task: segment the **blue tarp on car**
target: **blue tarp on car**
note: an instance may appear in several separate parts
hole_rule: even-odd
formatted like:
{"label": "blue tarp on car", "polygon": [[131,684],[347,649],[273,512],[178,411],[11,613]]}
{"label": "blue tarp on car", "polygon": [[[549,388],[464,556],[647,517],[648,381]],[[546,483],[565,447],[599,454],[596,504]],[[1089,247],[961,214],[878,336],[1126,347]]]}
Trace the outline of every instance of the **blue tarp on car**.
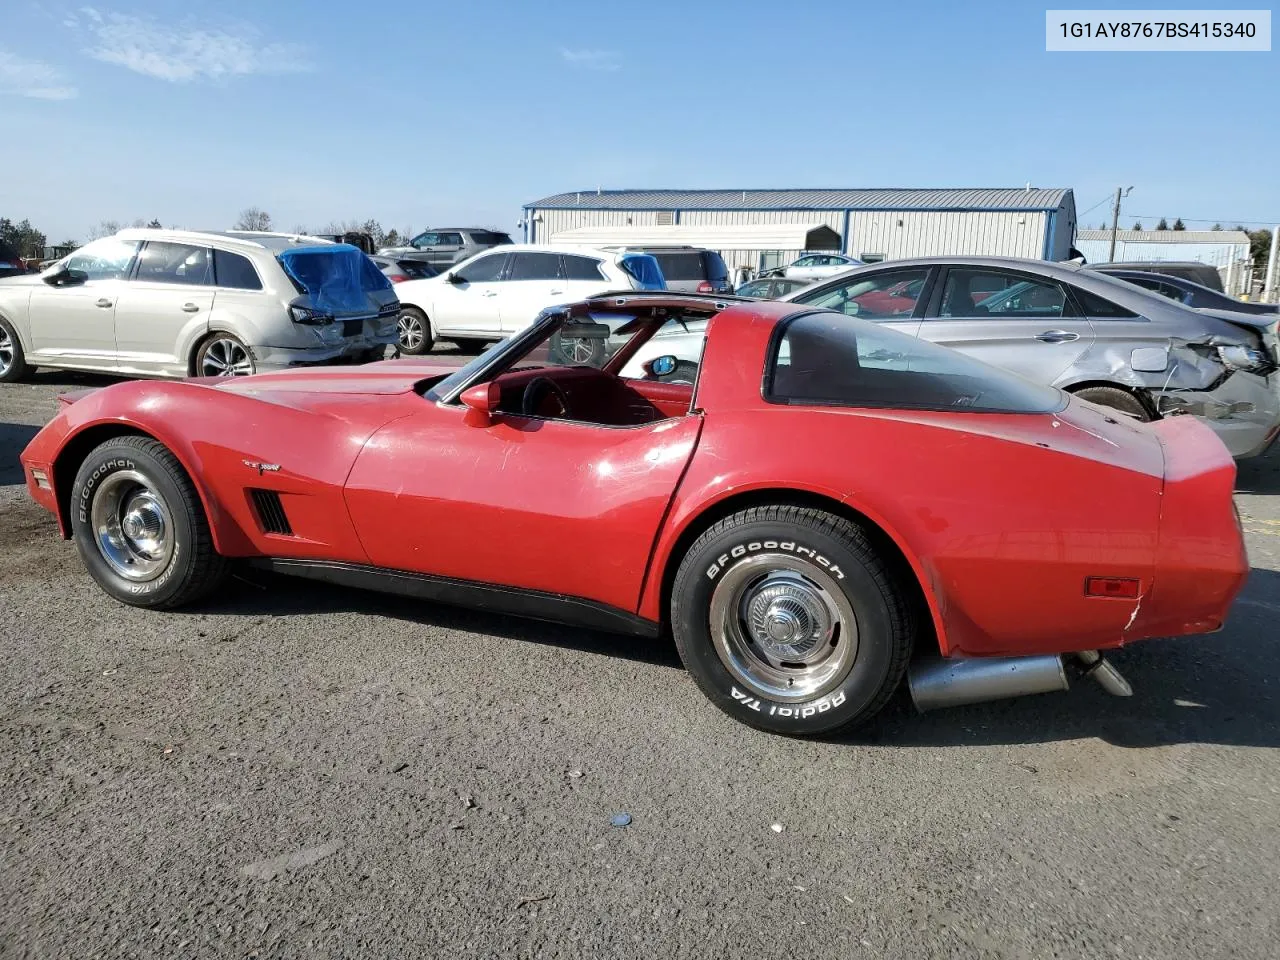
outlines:
{"label": "blue tarp on car", "polygon": [[365,254],[355,246],[342,244],[292,248],[278,255],[286,272],[299,288],[310,297],[313,310],[334,316],[369,313],[371,306],[370,293],[391,289],[391,283]]}

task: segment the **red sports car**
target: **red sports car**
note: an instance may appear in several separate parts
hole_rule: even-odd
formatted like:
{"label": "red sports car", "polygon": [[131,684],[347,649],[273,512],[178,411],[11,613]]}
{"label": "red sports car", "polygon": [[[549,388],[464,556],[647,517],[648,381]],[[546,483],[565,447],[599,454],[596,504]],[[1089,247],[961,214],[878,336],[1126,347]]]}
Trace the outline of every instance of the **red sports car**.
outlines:
{"label": "red sports car", "polygon": [[[1066,687],[1068,669],[1090,672],[1115,694],[1128,692],[1124,680],[1097,652],[1142,638],[1217,631],[1248,570],[1232,496],[1234,463],[1217,437],[1190,416],[1142,424],[937,346],[843,314],[796,304],[627,293],[546,311],[531,327],[460,368],[418,359],[214,380],[127,382],[72,397],[22,454],[30,492],[55,515],[102,589],[127,604],[171,609],[211,593],[234,560],[325,581],[653,637],[669,627],[690,674],[713,702],[745,723],[786,734],[814,734],[872,717],[908,675],[920,708]],[[706,337],[695,384],[666,382],[675,359],[657,355],[619,375],[651,336],[697,329]],[[600,357],[599,367],[571,364],[573,354]],[[593,338],[608,349],[566,349]]]}

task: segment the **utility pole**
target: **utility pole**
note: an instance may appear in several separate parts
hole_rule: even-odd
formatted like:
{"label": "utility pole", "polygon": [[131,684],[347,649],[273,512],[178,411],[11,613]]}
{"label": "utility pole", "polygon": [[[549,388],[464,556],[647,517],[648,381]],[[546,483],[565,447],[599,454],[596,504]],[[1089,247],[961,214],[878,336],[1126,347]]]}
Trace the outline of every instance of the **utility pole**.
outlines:
{"label": "utility pole", "polygon": [[1280,247],[1280,224],[1274,227],[1265,280],[1264,301],[1273,302],[1277,300],[1277,268],[1279,259],[1276,248]]}
{"label": "utility pole", "polygon": [[1114,262],[1117,236],[1118,223],[1120,212],[1122,197],[1126,196],[1134,188],[1131,186],[1127,188],[1117,187],[1115,199],[1113,207],[1113,219],[1111,231],[1109,255],[1108,258],[1109,262]]}

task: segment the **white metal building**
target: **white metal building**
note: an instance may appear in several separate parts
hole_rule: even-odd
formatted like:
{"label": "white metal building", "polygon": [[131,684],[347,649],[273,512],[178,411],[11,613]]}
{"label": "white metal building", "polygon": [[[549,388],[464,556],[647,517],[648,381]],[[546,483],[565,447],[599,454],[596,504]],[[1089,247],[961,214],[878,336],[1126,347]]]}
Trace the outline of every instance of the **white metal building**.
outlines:
{"label": "white metal building", "polygon": [[1111,230],[1079,230],[1076,245],[1090,263],[1116,261],[1198,261],[1224,269],[1229,262],[1247,260],[1250,256],[1250,239],[1247,234],[1234,230],[1196,231],[1139,231],[1121,230],[1116,232],[1116,246],[1114,258],[1109,257]]}
{"label": "white metal building", "polygon": [[[842,252],[869,261],[939,254],[981,254],[1068,260],[1077,221],[1072,190],[1029,188],[1002,189],[711,190],[598,190],[559,194],[525,205],[522,223],[527,242],[546,242],[559,234],[583,228],[683,226],[786,225],[810,227],[823,224],[840,235]],[[755,250],[756,261],[744,264],[734,250],[720,250],[729,264],[765,268],[785,262],[800,250]]]}

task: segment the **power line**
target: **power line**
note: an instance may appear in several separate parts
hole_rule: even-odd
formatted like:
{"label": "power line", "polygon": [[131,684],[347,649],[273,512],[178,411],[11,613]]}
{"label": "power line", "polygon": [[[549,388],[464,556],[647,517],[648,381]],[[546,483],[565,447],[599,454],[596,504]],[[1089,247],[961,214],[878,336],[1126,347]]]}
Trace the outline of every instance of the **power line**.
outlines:
{"label": "power line", "polygon": [[1109,191],[1102,199],[1084,211],[1077,214],[1077,222],[1093,210],[1110,200],[1112,195]]}

